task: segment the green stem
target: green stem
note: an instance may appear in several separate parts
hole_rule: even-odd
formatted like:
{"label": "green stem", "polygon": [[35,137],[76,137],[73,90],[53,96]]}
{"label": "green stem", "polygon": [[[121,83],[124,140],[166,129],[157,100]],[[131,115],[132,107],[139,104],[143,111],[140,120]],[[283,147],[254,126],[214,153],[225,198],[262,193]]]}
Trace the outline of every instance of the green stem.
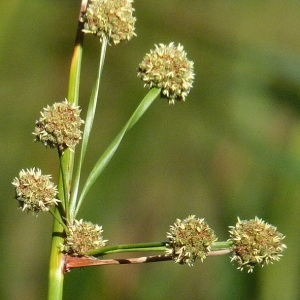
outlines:
{"label": "green stem", "polygon": [[[62,299],[63,295],[64,267],[65,269],[64,254],[60,251],[60,247],[64,240],[64,230],[55,217],[53,227],[53,229],[50,260],[49,269],[48,292],[48,300],[57,300]],[[58,209],[55,210],[58,211]]]}
{"label": "green stem", "polygon": [[[74,153],[68,150],[67,149],[61,157],[60,155],[60,165],[61,163],[58,187],[59,198],[64,204],[64,208],[67,212],[66,217],[64,211],[60,210],[56,207],[54,212],[55,216],[53,223],[53,228],[51,249],[49,267],[48,290],[48,300],[61,300],[63,297],[63,288],[65,264],[64,255],[60,250],[61,244],[63,244],[65,235],[64,226],[61,225],[59,220],[65,217],[69,220],[69,203],[70,189],[72,177],[74,161]],[[83,37],[84,35],[82,31],[83,25],[81,18],[85,11],[86,10],[87,0],[82,0],[78,24],[74,50],[71,64],[69,81],[68,96],[68,101],[77,105],[79,96],[80,72],[81,68]]]}
{"label": "green stem", "polygon": [[[71,63],[69,79],[68,94],[68,101],[72,103],[74,103],[74,105],[78,105],[79,97],[80,78],[81,70],[81,66],[83,50],[83,45],[84,35],[82,31],[84,25],[81,21],[81,16],[84,14],[85,10],[84,3],[82,3],[82,5],[78,23],[77,32],[73,54]],[[86,1],[81,1],[84,2]]]}
{"label": "green stem", "polygon": [[[58,214],[50,208],[49,211],[52,215],[57,221],[64,229],[67,234],[69,232],[68,228],[64,223],[61,216],[61,213]],[[59,209],[57,206],[57,210]]]}
{"label": "green stem", "polygon": [[223,242],[215,242],[211,245],[210,249],[212,250],[210,251],[215,251],[226,250],[231,249],[231,248],[233,244],[233,242],[231,241],[225,241]]}
{"label": "green stem", "polygon": [[[155,242],[151,243],[147,243],[127,244],[110,246],[104,247],[97,249],[91,251],[86,254],[88,256],[94,256],[94,257],[106,255],[111,254],[129,252],[135,252],[158,251],[164,251],[167,249],[166,246],[169,242]],[[230,249],[232,245],[232,241],[226,241],[224,242],[214,242],[211,246],[211,251],[215,251],[226,250]]]}
{"label": "green stem", "polygon": [[61,195],[60,200],[64,211],[63,213],[64,216],[68,216],[69,215],[68,198],[68,186],[66,178],[66,170],[65,169],[67,165],[67,164],[63,162],[65,161],[63,158],[63,153],[58,149],[59,160],[60,166],[60,184],[62,187],[63,194]]}
{"label": "green stem", "polygon": [[76,216],[82,203],[88,192],[99,176],[108,164],[110,161],[121,142],[126,132],[132,128],[135,124],[141,117],[153,102],[159,94],[160,94],[161,90],[157,88],[152,88],[144,98],[139,105],[129,120],[117,136],[109,146],[98,160],[96,164],[90,174],[82,190],[78,203],[76,207],[75,216]]}
{"label": "green stem", "polygon": [[98,249],[93,250],[87,253],[88,256],[96,256],[94,257],[105,255],[118,253],[127,252],[136,252],[157,251],[165,251],[167,242],[155,242],[153,243],[147,243],[127,244],[119,245],[103,247]]}
{"label": "green stem", "polygon": [[61,209],[58,207],[55,208],[54,214],[52,240],[50,256],[49,270],[48,289],[48,300],[61,300],[63,296],[64,270],[64,254],[60,250],[61,244],[63,244],[65,235],[64,226],[61,225],[60,221],[66,216],[65,213],[69,211],[68,208],[68,199],[69,191],[71,176],[69,172],[69,167],[73,156],[69,155],[70,151],[66,150],[63,155],[59,156],[60,162],[60,171],[58,187],[58,196],[60,200],[61,200],[65,207]]}

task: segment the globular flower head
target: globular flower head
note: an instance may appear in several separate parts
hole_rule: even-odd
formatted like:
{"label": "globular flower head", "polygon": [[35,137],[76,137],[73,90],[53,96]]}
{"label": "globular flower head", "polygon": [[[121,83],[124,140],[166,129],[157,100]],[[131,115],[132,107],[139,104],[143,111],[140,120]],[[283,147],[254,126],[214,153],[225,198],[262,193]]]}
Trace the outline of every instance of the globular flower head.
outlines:
{"label": "globular flower head", "polygon": [[80,117],[80,112],[79,107],[74,105],[70,103],[65,99],[65,101],[59,103],[55,103],[51,106],[47,106],[41,113],[41,117],[36,123],[35,131],[33,134],[36,136],[35,141],[41,141],[45,146],[56,147],[62,152],[69,147],[73,151],[75,147],[81,138],[82,134],[82,131],[80,131],[80,127],[84,122]]}
{"label": "globular flower head", "polygon": [[84,23],[84,27],[83,31],[86,33],[91,33],[100,37],[101,42],[104,36],[106,36],[108,41],[112,41],[115,45],[119,43],[123,40],[129,40],[137,34],[134,33],[135,27],[134,27],[136,19],[132,14],[134,10],[132,7],[133,0],[91,0],[83,19]]}
{"label": "globular flower head", "polygon": [[155,87],[161,89],[161,96],[168,99],[170,104],[174,104],[176,99],[184,101],[189,92],[192,87],[193,81],[194,79],[193,62],[188,60],[186,56],[186,53],[181,45],[175,46],[173,42],[168,45],[161,44],[155,45],[155,49],[150,51],[139,65],[138,77],[144,81],[144,85],[150,88]]}
{"label": "globular flower head", "polygon": [[21,170],[19,173],[19,177],[14,178],[12,184],[14,185],[16,194],[15,198],[19,201],[20,207],[23,211],[26,210],[31,211],[35,214],[41,211],[48,211],[51,205],[56,205],[59,200],[55,198],[58,192],[56,187],[53,182],[50,181],[51,177],[50,175],[42,175],[41,170],[33,168],[34,169]]}
{"label": "globular flower head", "polygon": [[67,224],[68,229],[69,231],[65,240],[65,242],[61,247],[61,251],[74,256],[82,256],[92,250],[99,248],[104,247],[107,241],[103,239],[102,232],[103,234],[102,226],[99,226],[90,222],[87,222],[82,220],[76,220],[72,223]]}
{"label": "globular flower head", "polygon": [[211,244],[217,240],[216,236],[215,236],[213,231],[203,219],[199,219],[192,215],[187,218],[183,220],[177,219],[174,225],[170,226],[170,232],[167,233],[167,237],[170,241],[166,244],[169,249],[166,250],[167,254],[171,254],[175,262],[181,264],[188,264],[189,266],[193,266],[197,257],[203,262],[207,255],[210,250]]}
{"label": "globular flower head", "polygon": [[257,265],[263,266],[274,261],[278,261],[282,255],[281,254],[286,247],[287,246],[281,242],[286,237],[278,232],[277,228],[265,222],[257,217],[254,219],[242,221],[238,218],[237,226],[230,226],[230,238],[234,244],[233,249],[233,255],[230,260],[236,262],[240,270],[246,269],[250,272],[253,272],[254,267]]}

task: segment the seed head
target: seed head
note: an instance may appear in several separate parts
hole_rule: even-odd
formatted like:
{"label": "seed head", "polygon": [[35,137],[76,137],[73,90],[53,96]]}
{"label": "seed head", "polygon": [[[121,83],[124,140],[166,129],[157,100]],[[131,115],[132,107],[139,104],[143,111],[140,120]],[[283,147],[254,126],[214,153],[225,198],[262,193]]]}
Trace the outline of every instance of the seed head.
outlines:
{"label": "seed head", "polygon": [[61,251],[74,256],[82,256],[94,249],[104,247],[107,241],[103,239],[102,232],[103,234],[102,226],[98,226],[97,224],[93,224],[90,222],[86,222],[82,220],[74,220],[74,223],[67,224],[69,231],[64,243],[61,247]]}
{"label": "seed head", "polygon": [[180,101],[180,100],[184,101],[189,92],[192,87],[193,81],[194,79],[193,62],[188,60],[182,46],[179,44],[175,47],[173,42],[168,45],[161,44],[155,45],[155,49],[150,51],[139,65],[138,76],[140,78],[144,81],[144,85],[149,88],[156,87],[161,89],[161,96],[168,99],[170,104],[174,104],[176,100]]}
{"label": "seed head", "polygon": [[69,147],[72,151],[81,138],[82,134],[80,130],[80,126],[85,122],[79,118],[80,112],[79,107],[71,104],[65,98],[65,101],[59,103],[55,103],[51,106],[47,106],[43,111],[40,118],[36,123],[35,131],[33,134],[36,136],[35,141],[41,141],[45,146],[56,147],[62,152]]}
{"label": "seed head", "polygon": [[136,18],[132,16],[134,9],[132,8],[132,4],[133,0],[91,0],[86,12],[83,18],[84,23],[84,27],[83,31],[86,33],[90,33],[96,35],[100,37],[101,42],[104,36],[106,36],[110,42],[111,41],[115,44],[119,43],[123,40],[129,40],[137,34],[134,33],[135,27],[134,28]]}
{"label": "seed head", "polygon": [[54,183],[50,181],[51,177],[50,175],[42,175],[41,170],[33,168],[34,169],[21,170],[19,173],[19,177],[15,177],[12,183],[15,188],[15,197],[19,202],[19,206],[23,211],[27,209],[27,211],[31,211],[35,214],[41,211],[48,211],[51,205],[56,205],[59,200],[55,198],[57,194],[57,188]]}
{"label": "seed head", "polygon": [[254,267],[257,265],[263,266],[274,261],[278,261],[282,255],[281,254],[286,247],[287,246],[281,242],[286,237],[278,232],[277,228],[265,222],[257,217],[254,219],[242,221],[238,218],[236,226],[229,226],[230,239],[234,242],[233,255],[230,261],[234,261],[238,264],[238,269],[243,270],[245,267],[249,272],[253,272]]}
{"label": "seed head", "polygon": [[167,238],[169,239],[169,243],[167,245],[170,249],[166,250],[167,254],[172,254],[174,262],[181,264],[187,264],[192,267],[198,257],[202,262],[206,258],[207,254],[210,250],[211,244],[217,240],[212,229],[208,225],[203,219],[197,219],[193,214],[187,218],[183,220],[177,219],[174,225],[170,226],[170,232],[167,233]]}

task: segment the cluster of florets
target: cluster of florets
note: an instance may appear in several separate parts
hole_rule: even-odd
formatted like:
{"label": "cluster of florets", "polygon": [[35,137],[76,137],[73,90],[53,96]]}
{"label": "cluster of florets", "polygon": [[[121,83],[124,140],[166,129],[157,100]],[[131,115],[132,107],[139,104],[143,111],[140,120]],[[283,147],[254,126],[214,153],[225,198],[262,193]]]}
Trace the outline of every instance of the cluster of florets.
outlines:
{"label": "cluster of florets", "polygon": [[[281,242],[285,237],[273,226],[256,217],[254,219],[242,221],[238,218],[237,226],[231,226],[229,231],[230,235],[226,249],[233,252],[231,260],[237,263],[239,270],[245,269],[251,273],[256,265],[264,266],[279,260],[286,245]],[[170,232],[167,233],[168,242],[166,244],[167,250],[167,254],[171,255],[173,259],[176,263],[185,264],[192,266],[197,258],[203,261],[213,249],[218,249],[217,239],[213,231],[203,219],[197,219],[193,214],[184,220],[177,219],[174,225],[170,226]]]}
{"label": "cluster of florets", "polygon": [[237,226],[230,226],[230,237],[234,244],[233,249],[233,257],[230,259],[238,264],[238,269],[242,270],[245,268],[249,272],[253,272],[253,268],[257,265],[264,266],[275,261],[278,261],[282,255],[281,253],[287,246],[281,242],[286,237],[278,232],[277,228],[265,222],[257,217],[255,219],[242,221],[238,218]]}
{"label": "cluster of florets", "polygon": [[31,211],[35,214],[41,211],[48,211],[51,205],[56,205],[59,201],[56,197],[58,192],[56,187],[53,182],[50,181],[51,177],[50,175],[42,175],[41,170],[33,168],[34,169],[21,170],[19,173],[19,177],[15,177],[12,183],[15,188],[15,197],[19,202],[20,207],[24,212],[24,210]]}
{"label": "cluster of florets", "polygon": [[134,10],[132,6],[132,0],[91,0],[86,12],[83,18],[84,23],[84,27],[83,31],[86,33],[90,33],[99,36],[101,41],[105,35],[108,40],[114,42],[112,43],[117,44],[124,40],[129,40],[136,35],[134,32],[135,28],[135,24],[136,18],[132,15]]}
{"label": "cluster of florets", "polygon": [[167,233],[167,237],[169,240],[167,244],[168,250],[167,248],[166,253],[172,255],[173,259],[177,263],[183,264],[187,264],[192,267],[198,257],[202,262],[210,251],[211,244],[217,240],[216,236],[215,236],[213,231],[203,219],[199,219],[192,215],[187,218],[183,220],[177,219],[174,225],[170,226],[170,232]]}
{"label": "cluster of florets", "polygon": [[103,233],[102,226],[81,220],[76,220],[72,223],[67,224],[68,230],[67,237],[65,238],[65,242],[61,247],[61,251],[70,255],[77,256],[81,256],[85,255],[90,251],[98,248],[105,247],[107,240],[104,240],[102,234]]}
{"label": "cluster of florets", "polygon": [[193,62],[188,60],[182,45],[175,46],[173,42],[168,45],[161,44],[155,45],[155,49],[150,51],[139,65],[138,77],[142,79],[145,85],[150,88],[155,87],[161,89],[161,96],[168,99],[170,104],[174,104],[176,99],[184,101],[189,92],[192,87],[193,81],[194,79]]}
{"label": "cluster of florets", "polygon": [[56,147],[61,151],[63,151],[68,148],[71,150],[73,150],[82,137],[82,132],[79,127],[85,122],[80,118],[80,111],[79,107],[72,104],[66,100],[59,103],[55,103],[51,106],[47,106],[41,113],[41,117],[36,123],[35,132],[33,133],[36,137],[35,140],[42,142],[45,146]]}

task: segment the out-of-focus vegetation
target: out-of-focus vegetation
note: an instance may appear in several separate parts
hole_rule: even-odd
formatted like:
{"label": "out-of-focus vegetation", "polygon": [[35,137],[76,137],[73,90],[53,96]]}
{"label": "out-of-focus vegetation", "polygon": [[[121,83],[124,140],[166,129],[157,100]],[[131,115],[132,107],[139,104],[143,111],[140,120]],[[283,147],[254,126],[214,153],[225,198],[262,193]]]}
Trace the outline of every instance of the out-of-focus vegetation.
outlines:
{"label": "out-of-focus vegetation", "polygon": [[[205,218],[222,241],[228,239],[227,226],[235,224],[236,218],[249,219],[257,216],[274,225],[286,236],[285,242],[288,247],[281,261],[265,268],[256,268],[253,274],[237,271],[226,256],[208,258],[202,265],[200,261],[193,267],[181,266],[170,262],[133,266],[113,266],[76,270],[66,275],[64,299],[299,299],[299,258],[297,254],[300,224],[300,9],[299,1],[201,1],[197,0],[181,1],[138,1],[134,3],[137,19],[137,37],[127,43],[109,47],[102,82],[99,105],[85,168],[87,174],[98,157],[117,133],[146,93],[136,75],[138,64],[155,43],[181,42],[195,66],[196,80],[186,102],[169,106],[167,101],[157,100],[138,124],[130,131],[110,164],[90,194],[78,217],[103,225],[105,237],[111,244],[165,240],[166,232],[176,218],[186,218],[190,213]],[[1,264],[0,299],[45,299],[47,291],[48,262],[52,222],[50,214],[40,214],[37,218],[18,211],[11,182],[22,168],[38,167],[57,178],[58,162],[56,151],[34,144],[31,133],[42,107],[64,99],[67,93],[68,75],[77,23],[80,1],[4,1],[1,5],[0,33],[1,169]],[[100,46],[94,37],[87,35],[85,42],[80,103],[84,116],[96,68]]]}

